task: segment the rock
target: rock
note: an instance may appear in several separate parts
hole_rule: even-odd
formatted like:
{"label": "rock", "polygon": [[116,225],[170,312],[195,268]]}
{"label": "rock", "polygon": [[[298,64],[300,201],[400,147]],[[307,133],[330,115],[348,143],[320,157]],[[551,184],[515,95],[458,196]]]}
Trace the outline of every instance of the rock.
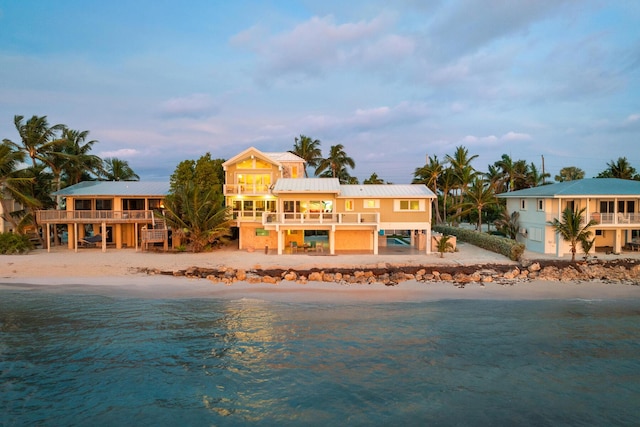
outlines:
{"label": "rock", "polygon": [[276,284],[277,282],[276,278],[275,278],[271,276],[267,275],[262,277],[262,282],[265,283]]}
{"label": "rock", "polygon": [[236,280],[242,281],[246,280],[247,275],[246,271],[242,270],[237,270],[235,277],[238,279]]}
{"label": "rock", "polygon": [[308,280],[311,281],[319,282],[323,281],[323,272],[313,272],[309,274]]}
{"label": "rock", "polygon": [[453,277],[451,274],[447,273],[443,273],[439,274],[439,279],[443,281],[452,281]]}
{"label": "rock", "polygon": [[528,269],[531,272],[536,272],[540,270],[541,268],[540,264],[537,262],[535,262],[529,266]]}
{"label": "rock", "polygon": [[494,281],[493,277],[489,276],[485,276],[487,277],[483,277],[482,280],[483,283],[492,283]]}
{"label": "rock", "polygon": [[286,273],[285,272],[283,279],[289,281],[296,281],[297,277],[297,275],[295,272],[291,271],[290,271]]}

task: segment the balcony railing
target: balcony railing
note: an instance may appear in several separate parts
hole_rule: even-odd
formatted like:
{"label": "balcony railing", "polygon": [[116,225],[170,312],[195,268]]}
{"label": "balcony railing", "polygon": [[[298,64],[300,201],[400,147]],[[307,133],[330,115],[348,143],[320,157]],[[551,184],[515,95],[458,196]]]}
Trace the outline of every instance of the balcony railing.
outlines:
{"label": "balcony railing", "polygon": [[225,184],[224,187],[224,195],[264,195],[270,193],[270,189],[269,185],[263,184]]}
{"label": "balcony railing", "polygon": [[90,210],[69,211],[61,210],[41,210],[37,212],[37,218],[39,223],[58,223],[79,222],[88,223],[94,221],[99,222],[103,221],[110,222],[130,222],[153,221],[154,214],[154,210],[132,210],[118,211],[98,210],[100,211]]}
{"label": "balcony railing", "polygon": [[596,212],[591,214],[591,219],[602,225],[617,225],[640,224],[640,213],[600,213]]}
{"label": "balcony railing", "polygon": [[288,225],[311,224],[347,224],[352,225],[356,224],[365,225],[374,225],[379,223],[379,213],[359,213],[354,212],[344,213],[324,213],[265,213],[262,218],[263,225]]}

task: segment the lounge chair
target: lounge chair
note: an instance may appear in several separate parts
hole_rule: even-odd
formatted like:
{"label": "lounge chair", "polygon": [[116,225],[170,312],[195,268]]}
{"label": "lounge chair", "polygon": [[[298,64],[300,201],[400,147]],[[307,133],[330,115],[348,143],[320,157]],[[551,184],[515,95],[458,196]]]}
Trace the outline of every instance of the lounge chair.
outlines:
{"label": "lounge chair", "polygon": [[102,242],[102,237],[99,233],[98,235],[86,237],[81,239],[80,242],[82,246],[98,246],[96,245]]}
{"label": "lounge chair", "polygon": [[616,221],[620,224],[630,224],[630,218],[626,218],[623,213],[618,213],[618,221]]}

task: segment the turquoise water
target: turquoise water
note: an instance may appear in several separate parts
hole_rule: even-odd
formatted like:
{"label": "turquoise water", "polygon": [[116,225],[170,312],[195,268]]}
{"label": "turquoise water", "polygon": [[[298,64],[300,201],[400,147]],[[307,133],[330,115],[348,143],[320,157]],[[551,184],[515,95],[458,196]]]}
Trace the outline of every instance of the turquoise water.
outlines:
{"label": "turquoise water", "polygon": [[378,304],[299,304],[246,300],[185,299],[144,299],[18,290],[0,293],[0,426],[219,425],[505,425],[638,425],[640,421],[640,301],[448,301]]}

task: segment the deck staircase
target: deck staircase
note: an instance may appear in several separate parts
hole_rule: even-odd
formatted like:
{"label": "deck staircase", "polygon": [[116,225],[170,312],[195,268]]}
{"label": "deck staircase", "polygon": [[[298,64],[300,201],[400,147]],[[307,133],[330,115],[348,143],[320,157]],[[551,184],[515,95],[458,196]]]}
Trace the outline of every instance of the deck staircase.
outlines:
{"label": "deck staircase", "polygon": [[150,227],[145,225],[141,230],[141,237],[143,250],[148,250],[149,244],[164,243],[164,247],[165,251],[168,250],[168,230],[166,225],[166,221],[161,219],[154,219]]}

